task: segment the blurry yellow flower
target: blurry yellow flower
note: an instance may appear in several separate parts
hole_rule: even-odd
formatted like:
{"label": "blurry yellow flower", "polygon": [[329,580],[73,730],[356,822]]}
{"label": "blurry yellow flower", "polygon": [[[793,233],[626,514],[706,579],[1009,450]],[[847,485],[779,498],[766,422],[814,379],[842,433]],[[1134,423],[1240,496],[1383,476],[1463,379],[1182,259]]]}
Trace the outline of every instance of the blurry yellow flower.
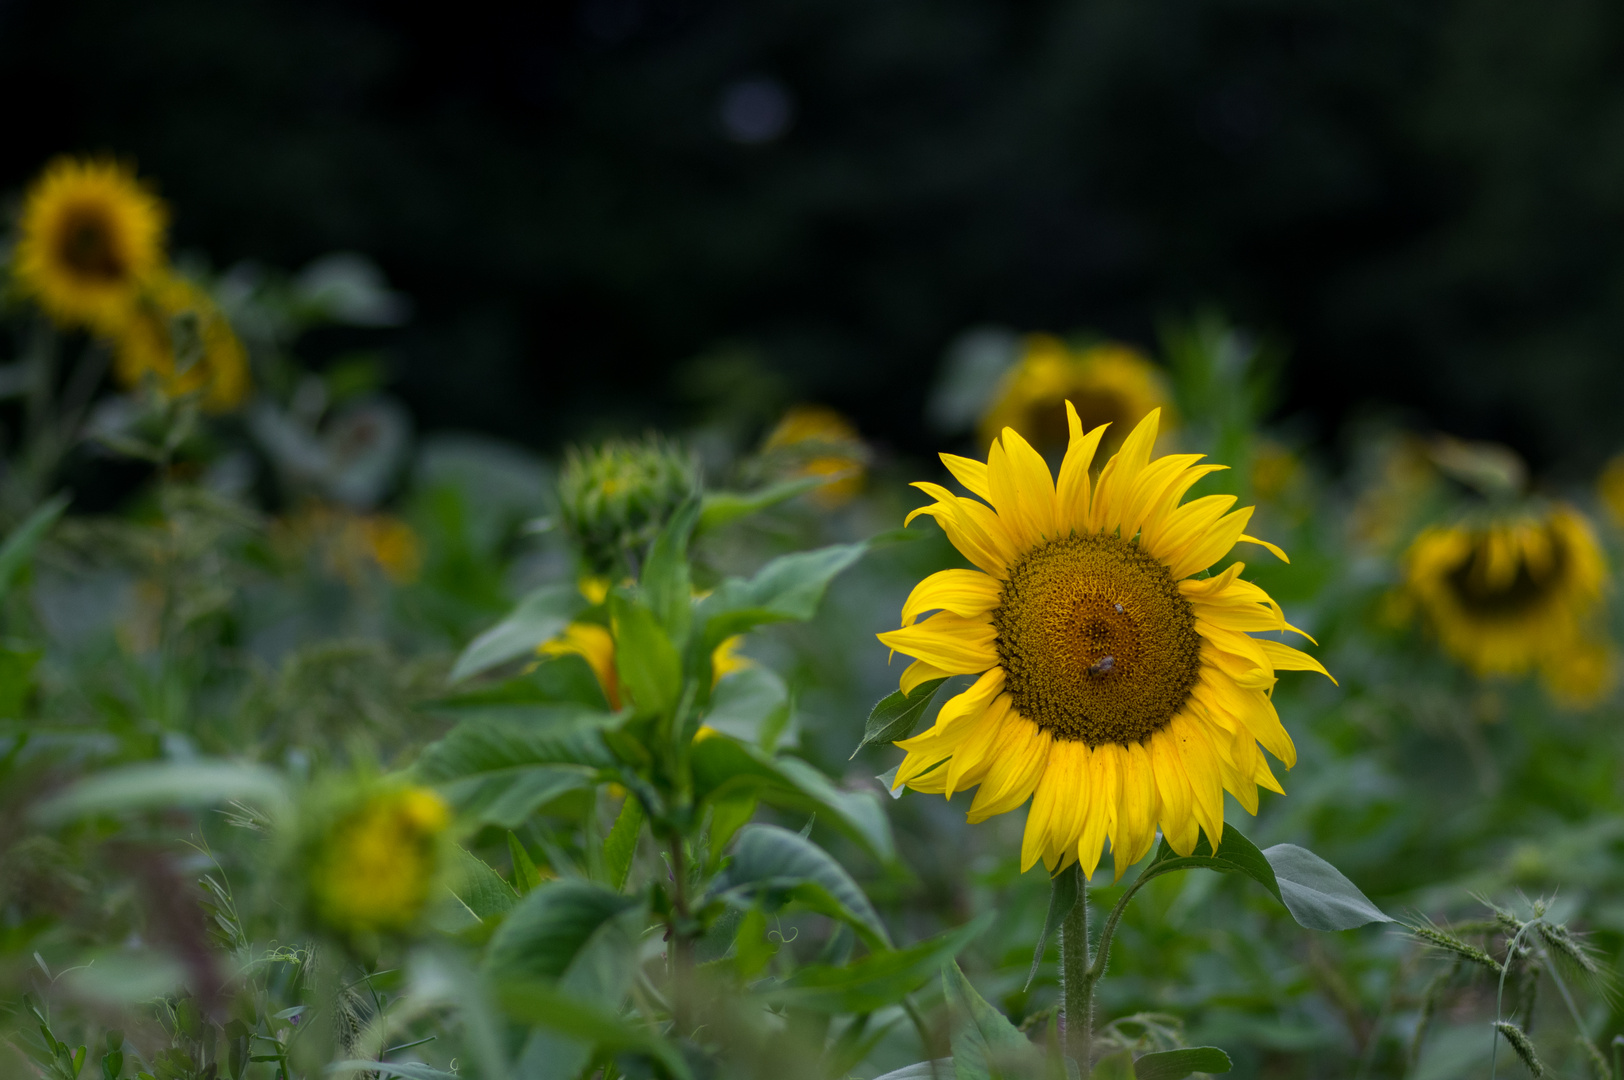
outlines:
{"label": "blurry yellow flower", "polygon": [[578,589],[582,596],[594,605],[602,604],[607,598],[611,585],[608,578],[599,576],[588,576],[582,578],[578,583]]}
{"label": "blurry yellow flower", "polygon": [[13,264],[16,280],[60,324],[110,331],[123,319],[140,285],[164,265],[163,236],[168,217],[165,205],[126,166],[113,161],[60,157],[52,161],[25,194]]}
{"label": "blurry yellow flower", "polygon": [[310,873],[311,898],[316,914],[329,927],[345,935],[408,930],[421,913],[439,869],[440,836],[449,824],[449,809],[439,795],[426,788],[414,787],[375,795],[332,825],[320,841]]}
{"label": "blurry yellow flower", "polygon": [[1606,465],[1597,481],[1597,492],[1602,503],[1612,521],[1620,527],[1624,527],[1624,452],[1613,457]]}
{"label": "blurry yellow flower", "polygon": [[[615,643],[610,630],[600,624],[576,622],[569,625],[561,635],[540,645],[537,650],[542,656],[553,657],[576,655],[582,657],[593,671],[610,707],[617,710],[621,708],[623,699],[615,659]],[[726,675],[751,666],[753,661],[736,653],[743,635],[736,635],[723,641],[712,653],[713,685]]]}
{"label": "blurry yellow flower", "polygon": [[355,521],[362,541],[371,558],[395,584],[408,584],[416,580],[421,569],[421,548],[415,531],[404,520],[389,514],[375,513],[362,516]]}
{"label": "blurry yellow flower", "polygon": [[1461,524],[1427,529],[1413,542],[1406,560],[1406,584],[1444,649],[1481,676],[1526,674],[1539,665],[1572,663],[1567,654],[1584,646],[1591,633],[1607,579],[1607,565],[1589,523],[1576,509],[1562,505],[1484,524]]}
{"label": "blurry yellow flower", "polygon": [[1240,578],[1241,562],[1211,577],[1197,577],[1228,556],[1236,542],[1263,543],[1245,534],[1252,509],[1231,510],[1236,498],[1218,494],[1179,505],[1191,485],[1218,466],[1196,464],[1200,455],[1152,456],[1160,413],[1150,412],[1093,480],[1090,470],[1104,431],[1084,431],[1076,410],[1066,409],[1070,441],[1057,479],[1037,450],[1007,427],[985,461],[942,454],[944,464],[976,500],[931,483],[915,484],[936,501],[908,515],[931,514],[975,569],[942,570],[919,582],[902,607],[902,628],[878,635],[882,644],[917,659],[900,678],[905,693],[924,681],[959,674],[979,676],[974,686],[943,704],[933,728],[896,744],[906,752],[895,783],[943,795],[980,786],[968,816],[975,823],[1030,803],[1021,857],[1023,870],[1041,861],[1052,871],[1076,862],[1091,876],[1109,840],[1118,875],[1149,851],[1159,830],[1174,850],[1187,855],[1204,831],[1215,849],[1221,839],[1225,790],[1255,814],[1258,786],[1281,791],[1262,750],[1293,766],[1296,751],[1269,698],[1281,670],[1325,671],[1315,659],[1277,641],[1251,637],[1252,632],[1293,630],[1269,594]]}
{"label": "blurry yellow flower", "polygon": [[787,411],[763,443],[763,453],[770,458],[790,458],[793,475],[804,477],[827,477],[829,481],[812,492],[813,500],[827,508],[843,505],[860,492],[863,486],[867,451],[856,428],[841,414],[827,407],[812,405],[798,405]]}
{"label": "blurry yellow flower", "polygon": [[1281,497],[1288,489],[1299,472],[1300,464],[1297,455],[1281,444],[1268,440],[1261,440],[1257,446],[1252,457],[1250,476],[1252,490],[1258,499],[1271,502]]}
{"label": "blurry yellow flower", "polygon": [[115,349],[114,373],[122,384],[134,388],[151,378],[166,397],[199,394],[206,412],[227,412],[239,407],[249,391],[249,372],[246,351],[225,316],[204,291],[185,279],[165,274],[152,281],[111,331]]}
{"label": "blurry yellow flower", "polygon": [[1171,428],[1171,398],[1162,371],[1140,352],[1120,343],[1104,343],[1075,352],[1059,339],[1042,333],[1027,336],[1022,357],[1004,376],[995,399],[983,416],[979,428],[980,446],[990,445],[1005,427],[1013,428],[1045,456],[1064,452],[1069,441],[1067,402],[1075,409],[1084,429],[1089,431],[1109,423],[1102,446],[1108,452],[1116,448],[1139,421],[1155,409],[1163,409],[1165,428]]}

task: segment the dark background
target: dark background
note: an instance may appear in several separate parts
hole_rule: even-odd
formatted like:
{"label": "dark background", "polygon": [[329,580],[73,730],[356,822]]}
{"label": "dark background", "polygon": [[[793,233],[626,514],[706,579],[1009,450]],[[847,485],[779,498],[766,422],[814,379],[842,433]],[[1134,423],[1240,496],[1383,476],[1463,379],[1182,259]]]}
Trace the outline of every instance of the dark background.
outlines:
{"label": "dark background", "polygon": [[[1624,443],[1615,412],[1624,395],[1624,11],[1606,0],[1303,0],[1098,0],[1016,4],[981,0],[599,0],[518,6],[225,0],[11,0],[0,7],[0,185],[17,190],[53,152],[109,150],[134,157],[175,206],[175,239],[224,265],[247,256],[292,269],[333,248],[369,252],[418,306],[412,324],[387,336],[398,391],[428,428],[471,426],[547,448],[606,427],[685,421],[706,378],[741,393],[740,370],[694,358],[754,354],[787,394],[825,400],[853,414],[866,432],[906,451],[929,446],[920,408],[945,346],[964,327],[989,320],[1023,329],[1090,327],[1150,345],[1159,319],[1210,302],[1292,346],[1283,414],[1304,417],[1327,444],[1349,416],[1385,407],[1421,425],[1510,441],[1540,465],[1588,467]],[[354,343],[314,340],[314,357]]]}

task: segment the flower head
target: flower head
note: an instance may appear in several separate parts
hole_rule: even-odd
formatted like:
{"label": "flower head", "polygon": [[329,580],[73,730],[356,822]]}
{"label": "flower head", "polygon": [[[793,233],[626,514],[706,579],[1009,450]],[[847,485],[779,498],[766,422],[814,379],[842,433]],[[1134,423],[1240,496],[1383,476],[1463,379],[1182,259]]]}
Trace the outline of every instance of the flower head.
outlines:
{"label": "flower head", "polygon": [[348,936],[409,930],[420,916],[439,872],[441,836],[449,823],[449,809],[441,796],[424,787],[408,787],[375,793],[333,821],[318,840],[309,872],[310,900],[317,917],[330,928]]}
{"label": "flower head", "polygon": [[1225,789],[1255,813],[1258,785],[1281,791],[1258,744],[1291,767],[1296,752],[1269,698],[1279,670],[1325,670],[1303,652],[1249,633],[1294,630],[1265,591],[1239,578],[1245,564],[1235,563],[1216,576],[1197,578],[1241,541],[1273,547],[1244,534],[1252,509],[1233,510],[1234,496],[1216,495],[1180,503],[1194,482],[1221,466],[1199,465],[1200,455],[1151,456],[1161,414],[1147,414],[1093,480],[1089,470],[1105,429],[1084,430],[1077,409],[1065,403],[1070,438],[1057,481],[1030,442],[1006,427],[985,462],[943,454],[943,462],[975,500],[928,482],[915,485],[937,500],[908,516],[933,515],[956,547],[979,569],[940,570],[917,585],[902,608],[902,629],[878,635],[883,644],[917,659],[900,678],[904,692],[926,680],[960,674],[978,675],[974,686],[943,704],[933,728],[897,744],[907,752],[896,783],[945,795],[980,785],[968,817],[977,822],[1032,801],[1023,841],[1023,870],[1041,859],[1051,870],[1077,861],[1091,875],[1109,840],[1118,874],[1150,850],[1158,825],[1174,850],[1188,854],[1203,830],[1216,848],[1221,836]]}
{"label": "flower head", "polygon": [[1169,408],[1170,396],[1160,369],[1138,351],[1119,343],[1103,343],[1075,352],[1059,339],[1042,333],[1028,336],[1022,356],[1003,378],[997,396],[983,416],[980,427],[980,445],[990,445],[1006,427],[1014,429],[1044,455],[1063,452],[1069,443],[1068,410],[1075,410],[1086,431],[1111,424],[1105,436],[1105,449],[1113,449],[1132,427],[1153,410]]}
{"label": "flower head", "polygon": [[628,554],[649,544],[679,506],[700,489],[698,466],[693,456],[655,436],[637,441],[611,441],[597,447],[570,451],[559,479],[560,512],[566,529],[579,545],[591,574],[613,576],[624,569]]}
{"label": "flower head", "polygon": [[197,394],[206,412],[229,412],[241,404],[249,390],[249,371],[246,352],[227,319],[204,290],[182,278],[164,273],[153,279],[110,332],[115,344],[114,373],[123,385],[134,388],[150,380],[168,398]]}
{"label": "flower head", "polygon": [[1415,539],[1408,552],[1405,568],[1407,589],[1445,650],[1481,676],[1523,675],[1538,667],[1558,685],[1576,688],[1565,697],[1579,697],[1578,686],[1603,686],[1604,660],[1578,665],[1570,655],[1591,637],[1607,578],[1606,562],[1589,522],[1574,507],[1558,505],[1491,519],[1428,528]]}
{"label": "flower head", "polygon": [[768,458],[784,460],[795,476],[828,478],[812,495],[812,499],[828,509],[847,503],[861,491],[868,454],[856,428],[840,413],[823,406],[799,405],[787,411],[765,440],[763,451]]}
{"label": "flower head", "polygon": [[13,267],[18,282],[58,323],[107,331],[122,318],[139,287],[164,265],[163,238],[168,216],[163,202],[139,181],[131,169],[115,161],[61,157],[52,161],[25,194]]}

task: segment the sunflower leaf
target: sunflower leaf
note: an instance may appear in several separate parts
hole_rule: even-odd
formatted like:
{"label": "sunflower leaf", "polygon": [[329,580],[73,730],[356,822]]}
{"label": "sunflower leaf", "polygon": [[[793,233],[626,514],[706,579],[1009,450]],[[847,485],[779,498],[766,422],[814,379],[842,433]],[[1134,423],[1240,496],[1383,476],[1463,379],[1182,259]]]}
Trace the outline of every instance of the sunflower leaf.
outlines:
{"label": "sunflower leaf", "polygon": [[696,532],[703,533],[764,510],[821,486],[828,479],[819,475],[782,481],[749,493],[727,492],[714,492],[705,494]]}
{"label": "sunflower leaf", "polygon": [[574,616],[588,606],[586,600],[572,583],[543,586],[529,594],[500,622],[473,640],[458,658],[449,678],[450,683],[456,683],[531,652],[542,643],[554,637],[566,627]]}
{"label": "sunflower leaf", "polygon": [[1307,928],[1325,931],[1340,931],[1376,922],[1396,921],[1379,909],[1347,878],[1331,864],[1308,850],[1293,844],[1279,844],[1263,851],[1278,880],[1282,901],[1299,924]]}
{"label": "sunflower leaf", "polygon": [[696,613],[700,625],[704,627],[704,649],[713,649],[727,638],[765,624],[784,621],[807,621],[815,614],[830,581],[866,553],[867,543],[841,544],[782,556],[767,563],[752,579],[729,578],[700,604]]}
{"label": "sunflower leaf", "polygon": [[1154,876],[1185,869],[1202,868],[1245,875],[1262,885],[1278,900],[1285,904],[1273,867],[1260,850],[1239,829],[1225,824],[1218,850],[1214,852],[1206,836],[1200,836],[1191,855],[1181,856],[1175,853],[1164,838],[1155,858],[1144,873]]}
{"label": "sunflower leaf", "polygon": [[864,893],[843,867],[811,840],[781,827],[754,823],[740,829],[730,864],[712,886],[716,896],[748,906],[765,899],[777,906],[793,901],[850,925],[871,948],[889,947],[890,941],[886,927]]}
{"label": "sunflower leaf", "polygon": [[1003,1014],[981,997],[955,962],[943,971],[944,988],[953,1018],[951,1041],[952,1057],[956,1080],[990,1080],[994,1078],[1037,1074],[1042,1069],[1038,1050]]}
{"label": "sunflower leaf", "polygon": [[992,922],[993,913],[985,913],[978,919],[907,948],[876,953],[846,965],[811,964],[800,967],[789,978],[766,992],[768,999],[779,1005],[833,1013],[867,1013],[892,1005],[930,980]]}
{"label": "sunflower leaf", "polygon": [[1220,1074],[1229,1072],[1232,1066],[1231,1058],[1222,1050],[1215,1047],[1193,1047],[1144,1054],[1133,1062],[1133,1072],[1136,1080],[1182,1080],[1194,1073]]}
{"label": "sunflower leaf", "polygon": [[863,737],[851,755],[852,759],[866,746],[882,743],[890,743],[910,736],[946,679],[927,680],[916,686],[910,694],[905,694],[899,689],[879,701],[872,709],[867,720]]}

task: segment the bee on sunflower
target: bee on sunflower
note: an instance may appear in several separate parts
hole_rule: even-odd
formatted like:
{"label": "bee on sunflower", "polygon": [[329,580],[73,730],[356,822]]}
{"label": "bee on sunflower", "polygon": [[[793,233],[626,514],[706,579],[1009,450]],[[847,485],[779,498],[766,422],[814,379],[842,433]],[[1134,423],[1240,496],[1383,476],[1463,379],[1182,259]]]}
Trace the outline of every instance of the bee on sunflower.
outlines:
{"label": "bee on sunflower", "polygon": [[114,342],[114,374],[125,387],[136,387],[151,378],[166,398],[198,394],[205,412],[226,413],[240,406],[249,391],[249,369],[246,351],[227,318],[205,291],[183,278],[163,273],[149,283],[110,332]]}
{"label": "bee on sunflower", "polygon": [[1059,338],[1045,334],[1033,334],[1026,337],[1022,354],[1005,375],[991,404],[982,417],[979,430],[981,445],[990,445],[1006,427],[1013,428],[1045,455],[1063,452],[1069,443],[1068,411],[1075,410],[1085,429],[1106,428],[1105,448],[1111,451],[1132,427],[1154,410],[1170,411],[1171,396],[1162,371],[1139,351],[1120,343],[1106,342],[1075,351]]}
{"label": "bee on sunflower", "polygon": [[169,215],[164,204],[126,165],[110,160],[59,157],[51,162],[25,194],[12,270],[19,285],[60,325],[110,332],[122,321],[142,286],[165,266],[164,235]]}
{"label": "bee on sunflower", "polygon": [[1198,464],[1202,455],[1151,456],[1162,414],[1152,408],[1093,479],[1089,471],[1107,429],[1086,429],[1074,404],[1064,402],[1069,439],[1057,481],[1036,449],[1011,427],[992,443],[987,462],[943,454],[943,463],[976,498],[961,497],[934,483],[914,484],[935,500],[908,516],[931,515],[976,569],[941,570],[918,584],[903,605],[902,628],[878,635],[882,643],[916,659],[899,680],[904,694],[923,682],[952,675],[978,675],[975,685],[943,704],[933,728],[896,744],[906,752],[895,784],[943,795],[980,786],[968,815],[974,823],[1031,803],[1023,838],[1022,870],[1041,860],[1053,872],[1076,863],[1091,877],[1109,841],[1118,876],[1150,850],[1158,827],[1175,852],[1189,854],[1203,831],[1215,849],[1222,835],[1224,790],[1255,814],[1258,786],[1282,791],[1258,745],[1291,768],[1296,751],[1269,698],[1279,670],[1327,671],[1304,652],[1252,632],[1297,631],[1263,589],[1241,579],[1242,562],[1208,578],[1200,576],[1242,542],[1259,544],[1284,559],[1278,548],[1245,534],[1252,510],[1232,510],[1235,496],[1213,495],[1181,503],[1193,483],[1223,466]]}
{"label": "bee on sunflower", "polygon": [[1609,653],[1597,625],[1608,577],[1606,561],[1589,520],[1571,505],[1530,507],[1514,514],[1427,528],[1413,541],[1405,561],[1406,588],[1445,651],[1480,677],[1521,676],[1538,669],[1555,697],[1578,705],[1599,697],[1611,683]]}

